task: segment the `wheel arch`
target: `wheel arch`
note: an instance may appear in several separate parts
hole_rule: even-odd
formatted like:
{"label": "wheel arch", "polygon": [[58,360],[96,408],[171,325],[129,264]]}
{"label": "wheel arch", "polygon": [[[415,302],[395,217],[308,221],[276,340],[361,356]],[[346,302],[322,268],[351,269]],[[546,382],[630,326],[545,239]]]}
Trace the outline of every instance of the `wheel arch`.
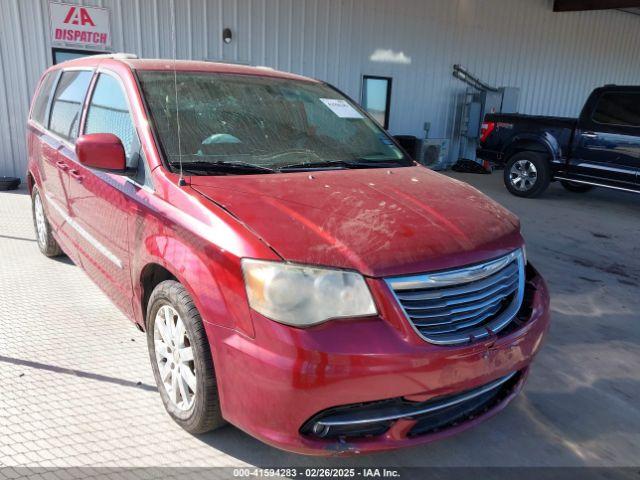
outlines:
{"label": "wheel arch", "polygon": [[181,283],[175,275],[162,265],[158,263],[153,262],[147,264],[143,267],[139,277],[140,299],[140,306],[142,314],[142,322],[141,327],[146,330],[147,314],[148,301],[154,289],[162,282],[168,280],[174,280]]}
{"label": "wheel arch", "polygon": [[33,188],[35,184],[35,180],[33,174],[29,171],[28,170],[26,179],[27,181],[27,185],[28,191],[30,195],[33,193]]}
{"label": "wheel arch", "polygon": [[553,163],[558,161],[561,157],[561,150],[555,138],[548,134],[542,136],[530,134],[525,134],[514,137],[505,150],[504,154],[505,164],[512,156],[525,151],[531,151],[545,155],[549,161]]}

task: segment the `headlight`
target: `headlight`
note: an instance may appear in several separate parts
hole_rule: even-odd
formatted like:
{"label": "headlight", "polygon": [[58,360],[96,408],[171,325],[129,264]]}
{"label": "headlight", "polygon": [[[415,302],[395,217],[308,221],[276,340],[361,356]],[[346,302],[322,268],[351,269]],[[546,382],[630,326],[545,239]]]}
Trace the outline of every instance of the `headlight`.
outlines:
{"label": "headlight", "polygon": [[375,315],[377,311],[373,299],[364,279],[360,274],[340,270],[309,267],[278,262],[262,261],[250,259],[242,259],[242,266],[249,303],[254,310],[271,319],[284,324],[303,327],[319,323],[334,318]]}

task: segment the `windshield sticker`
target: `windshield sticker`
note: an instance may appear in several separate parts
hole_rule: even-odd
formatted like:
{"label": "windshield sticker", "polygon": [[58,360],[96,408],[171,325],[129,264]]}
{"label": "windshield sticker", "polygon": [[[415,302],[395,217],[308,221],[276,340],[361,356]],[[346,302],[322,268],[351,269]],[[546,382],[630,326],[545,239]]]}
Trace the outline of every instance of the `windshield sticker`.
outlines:
{"label": "windshield sticker", "polygon": [[361,114],[346,101],[341,99],[334,99],[320,98],[320,101],[324,103],[334,114],[340,118],[355,119],[359,119],[363,118]]}

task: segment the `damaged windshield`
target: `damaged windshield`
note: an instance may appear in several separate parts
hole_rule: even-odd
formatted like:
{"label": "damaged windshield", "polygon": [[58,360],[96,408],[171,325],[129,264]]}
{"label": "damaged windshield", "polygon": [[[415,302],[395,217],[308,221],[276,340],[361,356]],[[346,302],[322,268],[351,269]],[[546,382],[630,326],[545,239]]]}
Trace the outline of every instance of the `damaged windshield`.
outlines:
{"label": "damaged windshield", "polygon": [[[176,96],[173,71],[140,71],[138,75],[155,129],[168,163],[174,167],[178,165],[180,148],[184,169],[200,174],[242,174],[321,169],[367,168],[408,166],[413,164],[393,143],[387,134],[337,91],[321,83],[255,76],[188,72],[177,72],[178,108],[176,113]],[[180,146],[178,142],[178,119],[180,134]]]}

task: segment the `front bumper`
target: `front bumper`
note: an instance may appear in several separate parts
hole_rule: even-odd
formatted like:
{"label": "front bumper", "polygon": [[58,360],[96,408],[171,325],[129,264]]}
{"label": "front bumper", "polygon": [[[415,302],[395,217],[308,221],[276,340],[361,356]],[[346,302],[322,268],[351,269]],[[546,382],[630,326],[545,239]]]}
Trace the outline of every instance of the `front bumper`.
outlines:
{"label": "front bumper", "polygon": [[[457,433],[478,423],[501,410],[522,388],[530,363],[540,347],[549,323],[549,300],[547,288],[542,278],[529,265],[527,277],[528,294],[513,326],[488,340],[462,346],[440,346],[427,343],[412,330],[399,312],[392,295],[382,281],[370,283],[380,307],[380,317],[332,321],[312,328],[298,329],[279,324],[254,313],[255,338],[248,338],[234,331],[207,324],[216,370],[224,418],[264,442],[279,448],[304,454],[331,455],[379,451],[425,443]],[[409,414],[395,418],[383,429],[370,431],[367,435],[322,436],[313,431],[313,420],[344,406],[362,405],[366,408],[373,403],[400,401],[411,405],[427,406],[463,393],[476,390],[510,375],[510,383],[494,398],[433,430],[423,415]]]}

